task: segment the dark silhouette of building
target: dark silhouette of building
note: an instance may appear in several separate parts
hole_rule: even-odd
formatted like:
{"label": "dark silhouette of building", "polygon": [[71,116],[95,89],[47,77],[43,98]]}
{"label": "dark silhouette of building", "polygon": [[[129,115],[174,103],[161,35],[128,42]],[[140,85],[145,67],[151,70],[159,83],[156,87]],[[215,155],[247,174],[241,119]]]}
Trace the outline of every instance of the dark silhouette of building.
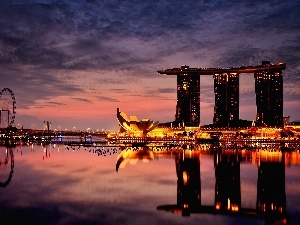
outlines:
{"label": "dark silhouette of building", "polygon": [[199,157],[188,158],[181,155],[182,156],[175,159],[176,163],[177,183],[177,205],[183,208],[182,215],[189,215],[191,210],[193,211],[201,206],[201,192],[200,169],[200,161]]}
{"label": "dark silhouette of building", "polygon": [[256,208],[243,208],[241,201],[241,188],[240,165],[244,160],[241,152],[233,149],[222,149],[219,147],[214,149],[215,185],[215,201],[214,205],[205,205],[201,203],[200,159],[198,154],[189,156],[184,153],[176,155],[175,162],[176,162],[177,184],[177,204],[159,205],[156,209],[167,211],[184,216],[189,216],[193,213],[216,214],[234,216],[239,216],[247,218],[259,219],[263,220],[266,224],[276,224],[276,222],[282,222],[286,223],[288,219],[288,215],[286,211],[285,178],[285,154],[282,155],[282,160],[279,162],[272,158],[271,160],[261,159],[257,162],[258,168],[257,191]]}
{"label": "dark silhouette of building", "polygon": [[282,70],[277,68],[273,69],[268,69],[268,65],[270,65],[270,61],[263,61],[262,63],[266,68],[266,70],[254,72],[255,84],[256,102],[257,110],[256,121],[258,125],[279,126],[283,126],[283,85]]}
{"label": "dark silhouette of building", "polygon": [[267,162],[261,161],[258,168],[257,194],[257,198],[256,207],[258,213],[266,215],[271,225],[274,219],[275,220],[283,215],[286,215],[286,205],[285,182],[285,168],[284,153],[281,162]]}
{"label": "dark silhouette of building", "polygon": [[200,122],[200,75],[214,75],[215,108],[213,120],[213,126],[220,127],[231,127],[242,126],[243,120],[239,120],[239,74],[244,73],[254,73],[257,111],[257,125],[279,126],[283,126],[283,93],[282,70],[286,69],[286,64],[282,62],[270,64],[270,61],[263,61],[262,65],[221,68],[189,68],[189,66],[183,66],[180,68],[176,68],[156,71],[161,74],[172,75],[177,75],[177,100],[175,120],[176,124],[184,124],[186,126],[199,126]]}
{"label": "dark silhouette of building", "polygon": [[220,150],[215,152],[214,157],[215,176],[216,180],[215,187],[215,203],[216,209],[220,210],[239,211],[241,208],[241,198],[240,175],[240,158],[238,152],[239,151],[231,152],[227,155],[224,151]]}
{"label": "dark silhouette of building", "polygon": [[215,103],[214,110],[213,125],[221,127],[233,127],[238,126],[239,120],[239,74],[235,73],[223,73],[219,74],[214,74],[214,83]]}
{"label": "dark silhouette of building", "polygon": [[190,68],[187,66],[182,66],[180,71],[177,75],[177,102],[176,109],[175,122],[184,126],[191,126],[195,127],[199,126],[200,122],[200,78],[199,74],[188,74],[184,72]]}

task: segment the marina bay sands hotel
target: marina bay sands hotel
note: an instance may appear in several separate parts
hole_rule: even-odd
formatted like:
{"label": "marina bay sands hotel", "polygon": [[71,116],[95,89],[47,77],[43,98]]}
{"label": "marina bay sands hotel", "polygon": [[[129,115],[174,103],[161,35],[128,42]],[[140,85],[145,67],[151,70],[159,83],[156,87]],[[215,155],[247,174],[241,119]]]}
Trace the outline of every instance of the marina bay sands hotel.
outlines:
{"label": "marina bay sands hotel", "polygon": [[239,110],[239,74],[244,73],[254,73],[256,101],[257,110],[256,115],[256,125],[278,126],[277,127],[283,126],[283,85],[282,70],[286,70],[286,64],[281,62],[271,64],[270,61],[262,61],[262,65],[252,66],[247,66],[223,68],[191,68],[185,65],[180,68],[176,68],[156,71],[161,74],[172,75],[177,75],[177,101],[175,118],[175,122],[179,123],[183,123],[187,126],[197,127],[200,123],[200,76],[205,75],[213,75],[214,79],[214,89],[215,101],[213,121],[213,125],[217,127],[237,127],[240,125]]}

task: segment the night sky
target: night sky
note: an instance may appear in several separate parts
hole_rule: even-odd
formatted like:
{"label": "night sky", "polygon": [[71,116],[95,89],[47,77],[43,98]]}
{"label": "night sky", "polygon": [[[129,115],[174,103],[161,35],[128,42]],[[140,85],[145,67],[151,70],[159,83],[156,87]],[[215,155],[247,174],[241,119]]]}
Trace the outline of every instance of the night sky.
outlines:
{"label": "night sky", "polygon": [[[284,89],[284,116],[290,116],[290,121],[300,120],[300,1],[240,1],[236,2],[226,1],[205,1],[145,0],[105,1],[87,0],[83,1],[1,0],[0,5],[0,89],[9,88],[14,92],[17,104],[15,124],[22,124],[26,128],[43,128],[43,121],[50,121],[53,129],[105,129],[116,130],[118,126],[116,115],[117,107],[128,115],[137,115],[139,119],[148,118],[162,122],[173,121],[175,116],[176,98],[176,76],[159,75],[156,70],[178,67],[185,64],[191,67],[223,67],[257,65],[263,60],[286,63],[287,69],[283,71]],[[255,120],[256,111],[253,74],[240,74],[240,119]],[[211,123],[213,118],[214,97],[212,76],[201,76],[201,125]]]}

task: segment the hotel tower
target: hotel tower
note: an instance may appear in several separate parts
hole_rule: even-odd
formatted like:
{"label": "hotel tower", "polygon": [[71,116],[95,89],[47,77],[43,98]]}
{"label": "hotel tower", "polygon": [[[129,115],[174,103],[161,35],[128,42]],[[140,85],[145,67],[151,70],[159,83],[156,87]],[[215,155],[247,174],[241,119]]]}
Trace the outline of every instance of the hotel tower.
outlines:
{"label": "hotel tower", "polygon": [[256,104],[257,108],[256,121],[257,125],[278,126],[283,126],[283,85],[282,70],[277,68],[273,69],[267,69],[271,62],[267,61],[263,61],[262,64],[266,66],[267,70],[258,71],[254,73],[255,83]]}
{"label": "hotel tower", "polygon": [[[200,123],[200,76],[205,75],[212,75],[214,78],[214,88],[215,102],[213,120],[214,127],[237,127],[244,124],[239,117],[239,74],[244,73],[250,73],[254,74],[256,105],[257,110],[256,115],[256,126],[283,126],[283,85],[282,70],[286,69],[286,64],[282,62],[274,63],[270,64],[270,61],[263,61],[262,65],[221,68],[191,68],[185,65],[180,68],[175,68],[157,71],[161,74],[172,75],[177,75],[177,100],[175,122],[184,126],[198,127]],[[253,116],[255,118],[255,111]]]}
{"label": "hotel tower", "polygon": [[214,74],[214,87],[215,101],[214,112],[213,123],[221,127],[234,127],[238,125],[239,119],[239,73],[222,73],[220,74]]}
{"label": "hotel tower", "polygon": [[190,74],[184,72],[190,68],[187,66],[181,66],[181,72],[177,76],[177,102],[176,109],[175,122],[184,126],[190,126],[195,127],[199,126],[200,122],[200,78],[199,74]]}

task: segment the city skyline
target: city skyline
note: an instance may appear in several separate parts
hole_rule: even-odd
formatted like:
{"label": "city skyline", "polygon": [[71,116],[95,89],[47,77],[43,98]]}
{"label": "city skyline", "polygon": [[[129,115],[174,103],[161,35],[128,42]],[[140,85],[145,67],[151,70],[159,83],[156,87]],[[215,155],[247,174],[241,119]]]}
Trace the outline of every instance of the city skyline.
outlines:
{"label": "city skyline", "polygon": [[[14,92],[17,103],[15,125],[22,124],[26,127],[34,126],[38,129],[42,129],[44,125],[43,121],[50,121],[53,129],[105,129],[117,130],[116,108],[120,108],[129,114],[142,118],[147,117],[154,121],[167,122],[174,120],[176,108],[176,77],[158,75],[157,70],[185,65],[192,67],[219,67],[256,65],[263,60],[274,62],[284,61],[288,67],[283,73],[283,116],[290,116],[291,121],[300,120],[300,90],[299,41],[300,31],[298,25],[300,21],[299,11],[300,3],[292,1],[279,2],[275,1],[253,2],[243,1],[235,4],[225,1],[198,2],[188,1],[184,5],[178,1],[145,1],[141,2],[123,1],[108,1],[104,2],[90,1],[73,2],[65,0],[60,2],[48,0],[21,0],[17,1],[0,1],[0,38],[1,90],[8,87]],[[253,76],[240,74],[239,118],[253,120],[256,116],[256,111]],[[201,99],[200,104],[201,110],[200,121],[201,125],[213,123],[214,107],[213,77],[205,77],[200,81]]]}
{"label": "city skyline", "polygon": [[[213,126],[218,127],[243,127],[248,126],[254,122],[259,126],[273,126],[282,127],[284,119],[283,116],[283,87],[282,70],[286,70],[286,64],[283,62],[272,63],[269,61],[262,61],[262,65],[250,66],[246,66],[222,68],[194,68],[184,65],[179,68],[175,68],[157,71],[158,73],[168,75],[175,75],[177,78],[177,99],[175,120],[176,126],[180,125],[191,127],[196,127],[200,126],[200,114],[201,116],[200,101],[201,97],[200,90],[201,77],[209,75],[213,75],[214,83],[214,91],[215,99],[213,121]],[[240,86],[239,77],[241,73],[254,73],[256,104],[256,118],[249,122],[239,117],[239,98]]]}

